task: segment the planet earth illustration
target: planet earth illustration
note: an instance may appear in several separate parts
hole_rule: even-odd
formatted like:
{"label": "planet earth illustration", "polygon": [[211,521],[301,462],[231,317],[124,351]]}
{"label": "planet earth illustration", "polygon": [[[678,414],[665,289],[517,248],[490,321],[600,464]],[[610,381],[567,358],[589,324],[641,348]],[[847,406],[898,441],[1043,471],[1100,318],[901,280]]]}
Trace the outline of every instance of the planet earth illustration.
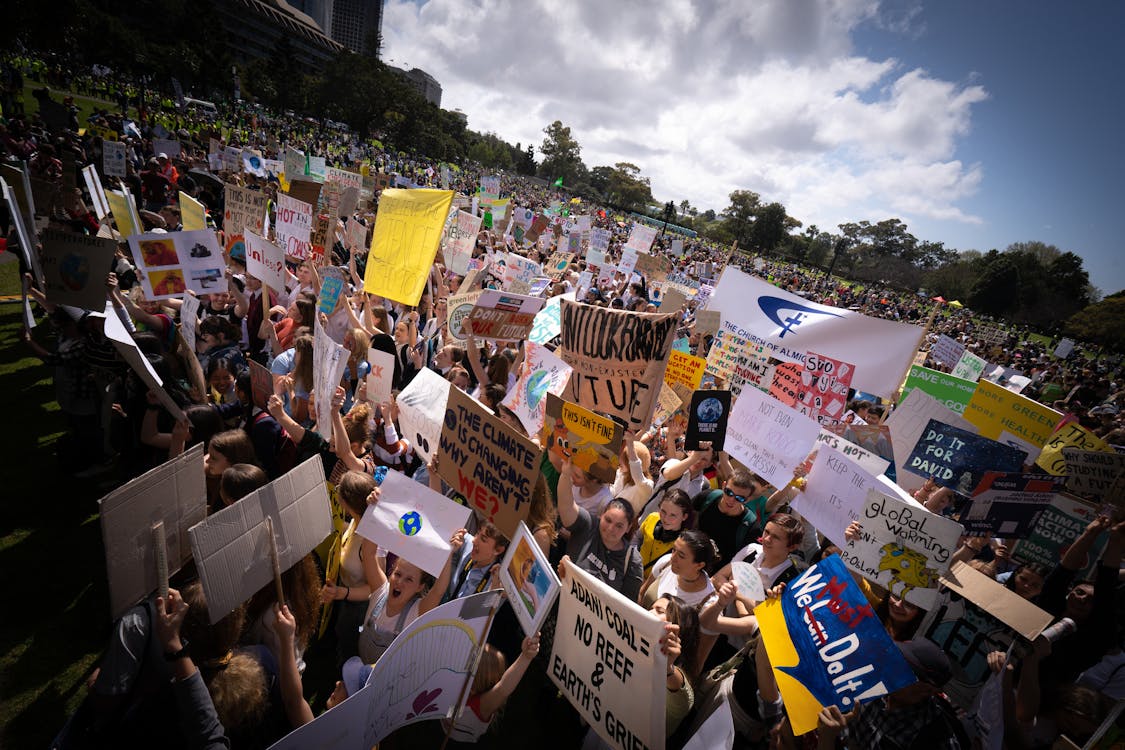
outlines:
{"label": "planet earth illustration", "polygon": [[423,524],[420,514],[415,511],[411,511],[400,517],[398,524],[398,528],[401,533],[406,536],[413,536],[420,532]]}
{"label": "planet earth illustration", "polygon": [[545,371],[538,371],[531,375],[527,384],[527,391],[528,405],[531,410],[535,410],[540,402],[547,393],[550,382],[549,374]]}
{"label": "planet earth illustration", "polygon": [[721,401],[716,398],[707,398],[701,402],[697,408],[697,415],[701,421],[708,422],[714,422],[720,419],[723,413],[723,407]]}

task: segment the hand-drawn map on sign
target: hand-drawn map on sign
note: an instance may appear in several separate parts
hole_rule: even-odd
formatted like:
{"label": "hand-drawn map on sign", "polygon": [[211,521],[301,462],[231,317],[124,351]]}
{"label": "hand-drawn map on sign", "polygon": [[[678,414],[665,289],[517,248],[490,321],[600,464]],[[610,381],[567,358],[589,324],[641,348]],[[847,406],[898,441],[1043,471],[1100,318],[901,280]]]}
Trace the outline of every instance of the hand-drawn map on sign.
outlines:
{"label": "hand-drawn map on sign", "polygon": [[604,483],[611,484],[614,480],[622,447],[623,428],[617,423],[549,393],[546,396],[546,413],[540,441],[548,452],[563,459],[569,458],[574,465]]}
{"label": "hand-drawn map on sign", "polygon": [[905,469],[922,477],[931,477],[940,485],[967,494],[978,484],[986,471],[992,470],[1010,472],[1019,472],[1027,457],[1026,451],[942,423],[935,419],[931,419],[907,460]]}
{"label": "hand-drawn map on sign", "polygon": [[574,368],[565,398],[593,411],[621,418],[633,431],[642,432],[650,422],[677,326],[677,316],[669,314],[625,312],[562,300],[562,332],[560,357]]}

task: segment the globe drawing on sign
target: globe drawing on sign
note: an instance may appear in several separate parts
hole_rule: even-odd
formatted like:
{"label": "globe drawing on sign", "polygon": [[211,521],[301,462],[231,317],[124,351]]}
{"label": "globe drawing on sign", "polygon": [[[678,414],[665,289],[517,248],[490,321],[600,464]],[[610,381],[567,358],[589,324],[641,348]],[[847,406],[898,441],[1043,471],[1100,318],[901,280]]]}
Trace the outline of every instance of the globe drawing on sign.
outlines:
{"label": "globe drawing on sign", "polygon": [[85,288],[89,279],[90,271],[89,259],[85,256],[78,254],[69,254],[64,257],[59,265],[59,272],[62,283],[68,289],[72,291],[79,291]]}
{"label": "globe drawing on sign", "polygon": [[541,370],[532,374],[528,380],[527,387],[527,395],[528,405],[531,410],[537,409],[538,405],[547,393],[550,382],[549,374],[545,371]]}
{"label": "globe drawing on sign", "polygon": [[697,408],[697,415],[700,420],[704,422],[715,422],[719,420],[723,413],[723,407],[721,401],[716,398],[708,398],[701,401]]}
{"label": "globe drawing on sign", "polygon": [[251,155],[248,160],[249,163],[252,169],[256,171],[261,168],[261,161],[259,157],[255,155]]}
{"label": "globe drawing on sign", "polygon": [[410,511],[401,516],[398,523],[398,528],[401,533],[406,536],[413,536],[420,532],[423,524],[421,515],[415,511]]}

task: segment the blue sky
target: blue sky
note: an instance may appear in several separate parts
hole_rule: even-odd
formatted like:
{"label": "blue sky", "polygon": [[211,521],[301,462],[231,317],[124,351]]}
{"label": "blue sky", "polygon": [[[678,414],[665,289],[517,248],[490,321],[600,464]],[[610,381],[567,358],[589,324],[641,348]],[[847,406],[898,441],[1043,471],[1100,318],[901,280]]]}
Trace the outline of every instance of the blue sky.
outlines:
{"label": "blue sky", "polygon": [[1098,0],[1078,3],[984,0],[753,0],[617,0],[572,0],[564,5],[550,0],[388,0],[384,22],[385,57],[427,70],[443,85],[443,107],[463,109],[474,130],[495,132],[511,142],[541,144],[543,128],[557,118],[572,128],[587,166],[629,161],[641,166],[659,200],[689,200],[697,207],[723,209],[729,191],[743,187],[784,203],[792,216],[833,232],[840,222],[900,217],[915,235],[957,249],[1005,249],[1011,242],[1039,240],[1082,255],[1093,282],[1106,294],[1125,288],[1125,254],[1117,248],[1123,233],[1125,153],[1118,136],[1125,120],[1125,2]]}

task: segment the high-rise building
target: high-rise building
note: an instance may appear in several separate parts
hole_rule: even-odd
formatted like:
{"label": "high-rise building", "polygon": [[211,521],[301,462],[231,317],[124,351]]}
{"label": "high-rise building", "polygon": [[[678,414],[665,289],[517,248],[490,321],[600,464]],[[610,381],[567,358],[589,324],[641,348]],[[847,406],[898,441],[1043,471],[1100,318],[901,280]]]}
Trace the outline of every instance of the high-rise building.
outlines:
{"label": "high-rise building", "polygon": [[[291,45],[294,58],[299,64],[312,70],[318,70],[342,49],[342,45],[331,38],[321,29],[316,19],[286,0],[222,0],[215,4],[217,20],[225,30],[229,48],[235,60],[240,62],[269,57],[282,37]],[[319,0],[330,5],[333,0]]]}
{"label": "high-rise building", "polygon": [[442,88],[438,81],[429,74],[418,68],[406,69],[390,66],[391,70],[401,76],[423,95],[425,99],[436,106],[441,107]]}
{"label": "high-rise building", "polygon": [[383,7],[383,0],[318,0],[330,6],[331,28],[326,30],[333,40],[358,53],[377,55],[379,50],[373,46],[381,32],[381,26]]}

